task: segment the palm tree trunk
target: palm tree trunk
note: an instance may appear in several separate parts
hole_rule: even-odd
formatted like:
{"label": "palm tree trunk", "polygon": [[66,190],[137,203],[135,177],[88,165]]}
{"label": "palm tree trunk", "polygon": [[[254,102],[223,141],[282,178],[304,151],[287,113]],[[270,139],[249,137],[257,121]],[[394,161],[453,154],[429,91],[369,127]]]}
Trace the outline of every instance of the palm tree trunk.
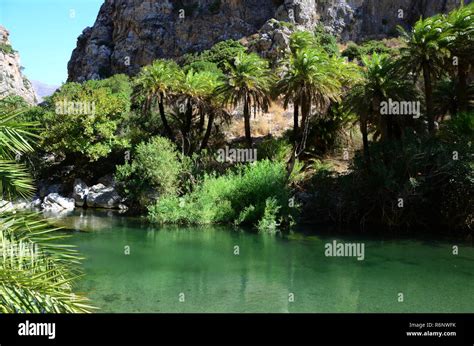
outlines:
{"label": "palm tree trunk", "polygon": [[458,97],[459,109],[462,113],[462,111],[467,111],[469,105],[467,104],[469,103],[468,96],[468,72],[465,65],[464,61],[459,61],[458,68]]}
{"label": "palm tree trunk", "polygon": [[306,137],[308,133],[309,129],[309,123],[308,121],[311,114],[312,102],[312,96],[307,94],[307,97],[301,99],[301,110],[302,114],[301,125],[298,136],[296,145],[297,151],[297,157],[304,150],[305,146]]}
{"label": "palm tree trunk", "polygon": [[200,116],[198,128],[199,128],[199,131],[201,134],[204,128],[205,120],[205,114],[203,109],[201,107],[200,112]]}
{"label": "palm tree trunk", "polygon": [[425,96],[427,115],[428,121],[428,125],[429,133],[433,135],[435,128],[434,122],[435,122],[434,116],[433,105],[433,95],[431,75],[431,70],[428,63],[423,63],[423,71],[425,90]]}
{"label": "palm tree trunk", "polygon": [[293,141],[296,143],[299,133],[299,103],[295,98],[294,105],[294,116],[293,114],[294,120],[293,137]]}
{"label": "palm tree trunk", "polygon": [[182,133],[184,141],[184,152],[187,154],[191,153],[190,152],[191,145],[189,136],[190,136],[192,122],[193,108],[192,102],[193,101],[189,100],[187,102],[187,106],[185,116],[184,125]]}
{"label": "palm tree trunk", "polygon": [[164,108],[164,97],[163,93],[160,93],[159,108],[160,115],[165,131],[166,135],[170,140],[174,142],[175,140],[173,132],[167,121]]}
{"label": "palm tree trunk", "polygon": [[362,116],[360,120],[360,129],[362,134],[363,142],[363,146],[364,156],[366,163],[367,167],[370,167],[370,155],[369,151],[368,134],[368,129],[367,118],[366,116]]}
{"label": "palm tree trunk", "polygon": [[203,140],[202,139],[200,150],[202,150],[206,148],[208,144],[209,139],[211,134],[213,125],[214,123],[215,115],[214,111],[210,111],[208,121],[207,127]]}
{"label": "palm tree trunk", "polygon": [[244,117],[245,129],[245,136],[247,143],[248,148],[252,148],[252,140],[250,126],[250,120],[249,103],[249,99],[250,98],[246,97],[244,103],[244,108],[243,113]]}

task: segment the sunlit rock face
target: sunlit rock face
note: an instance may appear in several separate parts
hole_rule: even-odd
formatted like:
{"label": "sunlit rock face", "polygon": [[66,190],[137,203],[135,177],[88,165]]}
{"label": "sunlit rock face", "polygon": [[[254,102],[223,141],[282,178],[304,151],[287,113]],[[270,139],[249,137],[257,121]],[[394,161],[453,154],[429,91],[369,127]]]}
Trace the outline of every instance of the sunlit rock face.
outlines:
{"label": "sunlit rock face", "polygon": [[31,83],[22,73],[20,61],[19,53],[15,51],[11,52],[7,51],[7,47],[11,47],[11,44],[9,40],[9,32],[2,26],[0,26],[0,43],[4,49],[0,49],[0,99],[10,95],[16,95],[21,96],[24,100],[30,104],[36,104],[37,98]]}
{"label": "sunlit rock face", "polygon": [[93,27],[85,29],[78,39],[76,48],[68,65],[69,81],[80,81],[103,78],[117,73],[136,74],[140,68],[158,58],[177,58],[188,52],[197,52],[210,48],[217,42],[228,39],[240,39],[255,34],[272,18],[293,23],[298,27],[312,28],[320,23],[344,40],[358,41],[368,38],[383,38],[394,34],[397,25],[408,26],[422,15],[426,16],[452,9],[460,0],[172,0],[107,0],[102,6]]}

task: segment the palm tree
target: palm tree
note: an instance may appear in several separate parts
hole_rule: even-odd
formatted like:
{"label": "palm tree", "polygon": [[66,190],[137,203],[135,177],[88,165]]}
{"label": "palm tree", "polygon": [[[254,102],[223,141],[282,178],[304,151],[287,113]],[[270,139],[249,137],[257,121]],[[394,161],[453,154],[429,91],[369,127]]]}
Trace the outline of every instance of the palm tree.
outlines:
{"label": "palm tree", "polygon": [[468,82],[468,75],[469,67],[472,63],[474,58],[474,2],[453,11],[446,17],[444,30],[445,34],[444,38],[447,47],[456,61],[457,65],[457,94],[460,112],[468,109],[469,105],[468,92],[469,87]]}
{"label": "palm tree", "polygon": [[[80,273],[78,265],[80,259],[76,250],[66,245],[57,244],[57,240],[66,237],[57,234],[56,229],[52,228],[47,221],[39,219],[36,214],[23,214],[19,216],[0,210],[0,313],[31,312],[29,313],[52,312],[88,312],[94,309],[86,304],[87,300],[83,296],[74,294],[72,289],[74,281]],[[26,168],[13,159],[19,155],[29,152],[33,149],[30,142],[36,137],[31,131],[38,125],[34,123],[20,122],[14,120],[23,113],[17,112],[13,114],[0,114],[0,202],[4,200],[12,200],[17,197],[31,197],[33,190],[32,181],[27,172]]]}
{"label": "palm tree", "polygon": [[183,150],[186,154],[190,154],[193,150],[191,137],[193,128],[193,121],[196,116],[198,118],[197,125],[194,132],[202,133],[204,129],[206,114],[208,115],[208,123],[205,134],[200,146],[201,149],[205,148],[209,139],[213,124],[215,119],[216,109],[212,106],[212,102],[216,89],[219,85],[220,74],[212,71],[205,71],[196,72],[192,69],[187,72],[183,81],[176,91],[178,103],[185,107],[177,107],[182,109],[184,114],[184,119],[182,119],[181,131],[183,139]]}
{"label": "palm tree", "polygon": [[141,101],[145,113],[150,114],[156,102],[158,105],[160,117],[165,131],[165,135],[174,142],[174,134],[167,120],[165,112],[165,101],[170,95],[179,85],[183,78],[183,74],[178,65],[173,60],[156,60],[150,65],[144,67],[137,76],[135,81],[133,98],[137,101]]}
{"label": "palm tree", "polygon": [[[282,73],[282,77],[280,81],[276,86],[276,93],[283,96],[284,106],[286,109],[291,101],[294,106],[294,129],[295,151],[301,153],[304,148],[304,134],[308,129],[308,124],[313,106],[320,113],[327,109],[331,102],[340,102],[344,89],[355,76],[355,72],[354,65],[348,63],[343,59],[335,56],[331,57],[323,50],[306,47],[295,49],[292,53]],[[299,123],[299,108],[301,111],[301,127]],[[303,130],[301,134],[300,126]]]}
{"label": "palm tree", "polygon": [[402,37],[405,41],[407,46],[401,49],[401,56],[400,63],[407,72],[413,73],[416,80],[422,71],[423,76],[427,118],[429,131],[433,133],[435,129],[435,116],[433,108],[433,78],[440,76],[445,59],[447,55],[447,51],[443,46],[442,34],[444,22],[441,15],[430,17],[431,18],[421,19],[415,24],[410,33],[401,27],[398,27]]}
{"label": "palm tree", "polygon": [[395,101],[405,101],[412,100],[416,95],[414,84],[407,78],[400,76],[396,63],[387,55],[374,53],[372,56],[362,56],[363,67],[362,72],[362,79],[352,87],[345,102],[345,107],[354,112],[359,116],[360,129],[363,137],[363,143],[364,153],[367,164],[370,164],[369,146],[368,141],[369,124],[373,124],[377,127],[377,131],[383,140],[393,138],[395,125],[391,116],[381,116],[380,108],[382,102],[391,99]]}
{"label": "palm tree", "polygon": [[252,147],[252,141],[250,125],[250,121],[251,109],[254,108],[254,115],[259,110],[267,111],[271,102],[270,98],[271,90],[274,78],[267,61],[261,58],[254,53],[249,54],[241,51],[236,58],[233,64],[227,63],[226,69],[228,72],[223,79],[221,85],[217,87],[216,92],[223,100],[223,104],[226,106],[230,105],[236,108],[239,104],[243,104],[243,113],[245,125],[245,135],[248,147]]}

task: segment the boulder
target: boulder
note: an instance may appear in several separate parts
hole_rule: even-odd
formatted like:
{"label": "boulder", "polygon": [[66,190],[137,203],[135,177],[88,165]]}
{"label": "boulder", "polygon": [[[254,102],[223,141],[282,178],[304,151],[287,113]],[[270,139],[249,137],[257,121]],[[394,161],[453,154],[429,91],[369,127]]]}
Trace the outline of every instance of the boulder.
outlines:
{"label": "boulder", "polygon": [[100,183],[93,186],[89,189],[89,193],[87,194],[86,203],[88,207],[96,208],[117,209],[120,207],[122,200],[121,196],[117,192],[114,187],[110,186],[106,186]]}
{"label": "boulder", "polygon": [[75,200],[72,198],[67,198],[63,197],[57,193],[49,193],[44,199],[43,203],[41,204],[41,208],[46,211],[51,211],[56,212],[54,211],[74,210],[75,206]]}
{"label": "boulder", "polygon": [[100,184],[102,184],[106,186],[115,187],[116,183],[116,182],[113,175],[109,174],[109,175],[104,176],[98,179],[97,183]]}
{"label": "boulder", "polygon": [[75,205],[79,207],[83,207],[86,203],[86,199],[89,192],[89,187],[80,179],[75,179],[74,184],[73,190],[72,197],[75,201]]}
{"label": "boulder", "polygon": [[55,184],[49,185],[43,181],[38,184],[38,188],[39,198],[43,198],[53,193],[60,194],[62,193],[64,189],[62,185],[63,184]]}

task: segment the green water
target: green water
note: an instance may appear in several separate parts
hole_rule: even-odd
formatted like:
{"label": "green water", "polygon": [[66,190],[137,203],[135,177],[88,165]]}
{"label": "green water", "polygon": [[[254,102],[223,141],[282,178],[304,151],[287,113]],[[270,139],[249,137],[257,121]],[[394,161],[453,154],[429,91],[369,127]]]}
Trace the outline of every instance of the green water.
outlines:
{"label": "green water", "polygon": [[[259,235],[227,228],[210,227],[198,228],[154,228],[137,220],[116,216],[80,212],[57,221],[70,228],[84,231],[74,232],[70,242],[76,245],[84,256],[85,275],[76,290],[85,293],[102,312],[474,312],[474,248],[466,244],[459,244],[459,256],[452,255],[452,247],[455,243],[412,240],[390,240],[310,236],[297,233],[283,237]],[[353,257],[326,257],[324,245],[335,239],[346,242],[358,241],[365,243],[365,260],[359,261]],[[126,246],[130,246],[130,254],[126,256]],[[403,302],[399,302],[399,293],[403,293]],[[236,245],[240,254],[235,254]]]}

